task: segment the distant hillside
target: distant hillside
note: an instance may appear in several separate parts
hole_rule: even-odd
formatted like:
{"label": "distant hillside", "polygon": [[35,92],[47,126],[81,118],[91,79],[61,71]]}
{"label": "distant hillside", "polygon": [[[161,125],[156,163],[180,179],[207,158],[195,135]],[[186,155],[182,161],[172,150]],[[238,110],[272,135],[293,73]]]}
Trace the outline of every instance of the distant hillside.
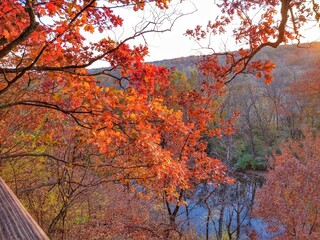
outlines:
{"label": "distant hillside", "polygon": [[[276,49],[268,47],[263,49],[258,55],[257,58],[264,59],[272,59],[277,66],[275,70],[275,74],[279,74],[278,71],[283,71],[284,69],[289,70],[294,68],[296,72],[304,72],[312,69],[317,62],[320,62],[320,42],[316,42],[311,44],[303,44],[299,47],[291,45],[284,45],[277,48]],[[170,68],[174,67],[178,70],[187,74],[196,69],[195,62],[201,57],[197,56],[191,56],[189,57],[185,57],[166,60],[152,62],[153,64],[158,65],[162,65]]]}
{"label": "distant hillside", "polygon": [[196,62],[202,57],[198,56],[188,56],[190,57],[185,57],[170,59],[165,60],[157,61],[152,62],[152,64],[166,66],[164,67],[171,68],[175,68],[180,71],[186,73],[187,75],[191,72],[195,70],[196,70]]}
{"label": "distant hillside", "polygon": [[[316,42],[311,44],[303,44],[299,47],[291,45],[284,45],[277,48],[276,49],[268,47],[263,49],[257,56],[256,58],[265,59],[272,59],[276,66],[274,73],[274,78],[281,78],[287,81],[293,81],[297,79],[307,72],[313,69],[318,68],[318,63],[320,63],[320,42]],[[156,65],[161,65],[170,68],[175,68],[180,71],[185,73],[189,76],[192,71],[196,70],[196,62],[202,56],[191,56],[187,57],[184,57],[159,61],[151,62]],[[104,76],[99,76],[98,78],[103,85],[113,85],[108,78]],[[89,72],[96,72],[102,69],[90,69]]]}

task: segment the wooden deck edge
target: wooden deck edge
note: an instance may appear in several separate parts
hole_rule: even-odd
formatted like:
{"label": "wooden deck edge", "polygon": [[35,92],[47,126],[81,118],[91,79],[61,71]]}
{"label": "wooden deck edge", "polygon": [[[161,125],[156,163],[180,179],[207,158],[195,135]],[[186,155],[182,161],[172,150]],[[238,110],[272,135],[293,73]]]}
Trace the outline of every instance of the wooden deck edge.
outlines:
{"label": "wooden deck edge", "polygon": [[49,240],[48,236],[45,233],[41,228],[26,210],[18,199],[1,177],[0,178],[0,240],[35,240]]}

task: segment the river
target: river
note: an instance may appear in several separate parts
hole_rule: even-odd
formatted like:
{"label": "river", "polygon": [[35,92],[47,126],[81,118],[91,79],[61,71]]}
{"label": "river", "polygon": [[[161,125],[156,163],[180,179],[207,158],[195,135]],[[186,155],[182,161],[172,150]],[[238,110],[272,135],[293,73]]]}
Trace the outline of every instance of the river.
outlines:
{"label": "river", "polygon": [[267,230],[268,226],[266,222],[259,218],[252,217],[251,213],[254,203],[256,190],[262,186],[264,179],[259,173],[236,174],[236,183],[232,185],[225,184],[215,187],[211,185],[202,184],[198,186],[195,194],[190,194],[193,198],[187,198],[187,206],[180,208],[176,221],[178,228],[182,230],[193,230],[197,232],[199,236],[204,237],[204,239],[253,239],[253,238],[265,240],[272,239],[273,235],[269,234]]}

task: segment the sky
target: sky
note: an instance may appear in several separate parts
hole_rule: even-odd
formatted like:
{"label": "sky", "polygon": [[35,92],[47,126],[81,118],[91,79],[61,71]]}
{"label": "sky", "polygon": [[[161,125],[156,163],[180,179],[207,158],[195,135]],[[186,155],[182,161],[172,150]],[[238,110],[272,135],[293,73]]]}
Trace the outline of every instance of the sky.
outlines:
{"label": "sky", "polygon": [[[214,0],[185,0],[180,3],[180,0],[173,0],[168,10],[164,12],[162,11],[156,10],[156,14],[171,15],[170,19],[172,20],[183,13],[184,16],[178,18],[175,22],[171,31],[163,33],[150,33],[145,35],[144,38],[141,37],[130,42],[131,44],[148,43],[149,53],[145,60],[149,62],[154,61],[201,54],[204,51],[200,51],[199,46],[195,41],[184,35],[187,29],[192,29],[199,25],[206,25],[209,20],[215,18],[218,12],[215,8]],[[145,12],[134,12],[130,9],[122,9],[124,8],[113,10],[118,14],[124,18],[123,28],[118,30],[113,33],[115,37],[124,39],[127,36],[132,35],[134,26],[135,26],[140,22],[142,17],[152,20],[153,18],[154,10],[152,6],[146,8]],[[99,62],[90,67],[92,68],[97,67],[101,67],[106,63]],[[168,21],[164,21],[162,28],[166,28],[172,24]]]}
{"label": "sky", "polygon": [[215,6],[213,0],[196,0],[192,1],[187,1],[178,6],[183,14],[187,14],[176,21],[173,27],[171,32],[167,32],[163,34],[154,35],[152,39],[149,44],[149,48],[150,54],[147,60],[150,61],[168,59],[193,55],[200,54],[201,52],[200,47],[195,41],[184,35],[187,29],[194,29],[198,25],[206,25],[210,19],[213,19],[217,16],[218,10]]}
{"label": "sky", "polygon": [[[206,53],[195,41],[184,35],[187,29],[192,29],[199,25],[205,25],[210,20],[214,20],[219,13],[219,9],[215,5],[216,0],[186,0],[181,2],[178,0],[173,0],[169,8],[166,12],[155,10],[152,6],[147,7],[145,11],[136,13],[129,9],[116,9],[115,12],[124,18],[124,23],[123,28],[119,29],[114,33],[116,37],[122,39],[133,34],[133,28],[141,21],[142,17],[152,20],[155,14],[160,17],[162,16],[173,14],[170,18],[171,20],[181,13],[186,15],[177,19],[170,32],[161,33],[150,33],[131,42],[131,44],[148,43],[149,53],[145,60],[149,62],[154,61],[202,54]],[[232,40],[231,34],[217,37],[210,40],[216,51],[223,51],[226,44],[229,48],[229,50],[235,50],[237,49]],[[306,37],[304,42],[320,41],[320,32],[318,26],[318,32],[313,28],[307,30],[303,33]],[[105,63],[98,62],[93,67],[100,67],[105,65]],[[163,29],[170,25],[169,21],[164,21]],[[206,45],[207,41],[202,44]]]}

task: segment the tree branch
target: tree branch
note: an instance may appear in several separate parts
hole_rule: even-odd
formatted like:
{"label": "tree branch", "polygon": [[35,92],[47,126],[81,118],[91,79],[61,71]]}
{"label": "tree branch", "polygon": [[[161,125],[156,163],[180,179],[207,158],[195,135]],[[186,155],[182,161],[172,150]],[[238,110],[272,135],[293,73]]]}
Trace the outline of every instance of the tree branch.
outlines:
{"label": "tree branch", "polygon": [[26,3],[25,11],[28,13],[30,21],[30,25],[14,40],[12,41],[8,44],[2,49],[0,51],[0,59],[4,57],[14,48],[20,44],[24,41],[35,31],[38,26],[38,24],[36,21],[35,13],[34,12],[32,8],[32,0],[27,0]]}

